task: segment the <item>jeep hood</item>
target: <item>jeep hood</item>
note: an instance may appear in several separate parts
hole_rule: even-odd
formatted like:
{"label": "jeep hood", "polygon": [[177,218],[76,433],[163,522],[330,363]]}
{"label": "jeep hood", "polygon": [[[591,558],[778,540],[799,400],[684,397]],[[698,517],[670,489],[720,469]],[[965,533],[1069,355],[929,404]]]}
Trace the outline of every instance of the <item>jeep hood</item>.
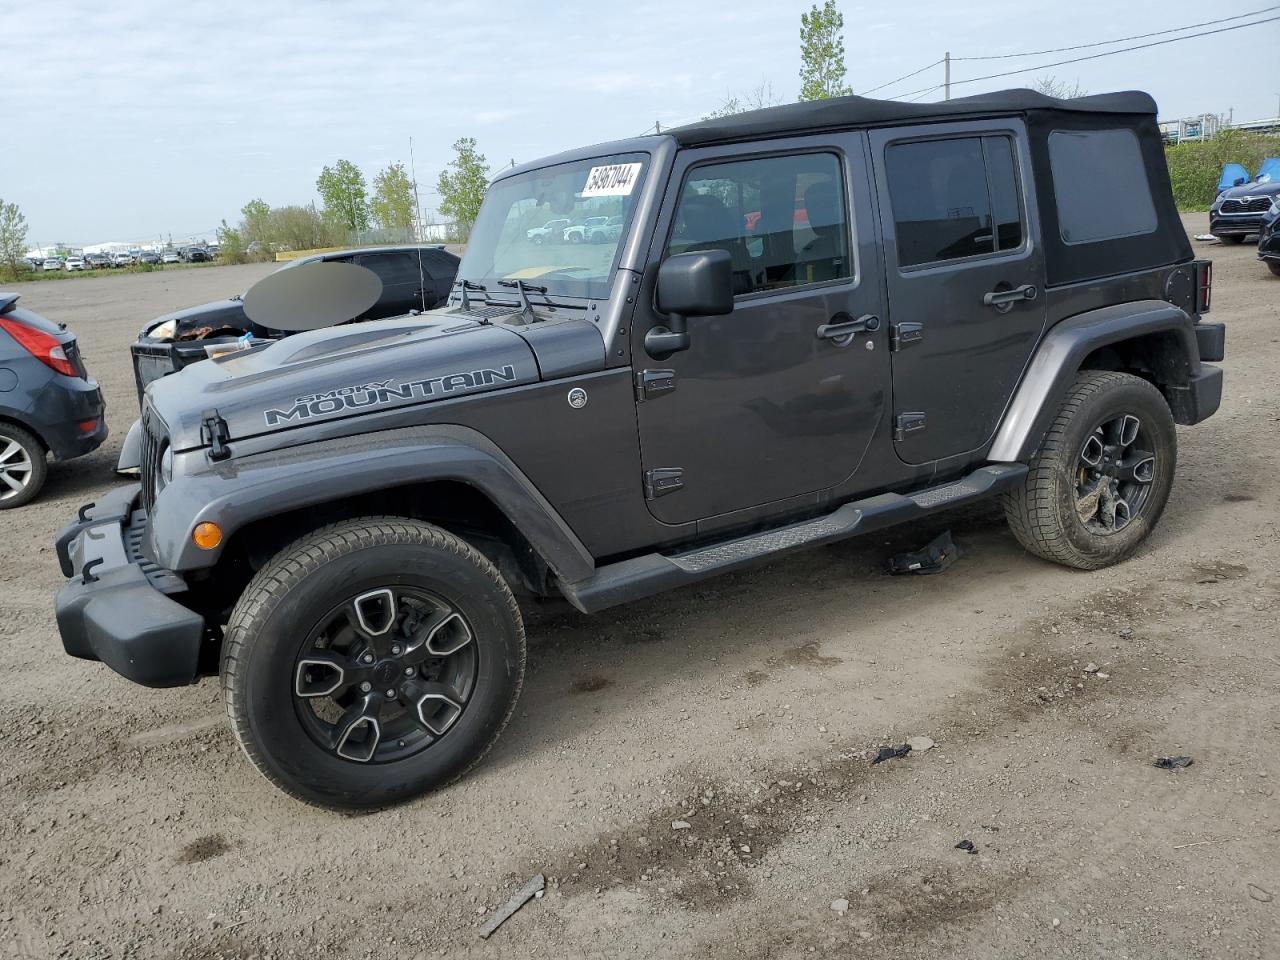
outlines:
{"label": "jeep hood", "polygon": [[[430,313],[303,332],[259,347],[191,365],[148,385],[144,407],[166,424],[173,450],[182,451],[207,445],[200,436],[204,413],[214,411],[227,425],[230,441],[396,408],[413,406],[531,383],[541,379],[604,367],[603,341],[592,323],[570,317],[520,327],[441,310]],[[572,370],[563,364],[566,356],[576,356]]]}

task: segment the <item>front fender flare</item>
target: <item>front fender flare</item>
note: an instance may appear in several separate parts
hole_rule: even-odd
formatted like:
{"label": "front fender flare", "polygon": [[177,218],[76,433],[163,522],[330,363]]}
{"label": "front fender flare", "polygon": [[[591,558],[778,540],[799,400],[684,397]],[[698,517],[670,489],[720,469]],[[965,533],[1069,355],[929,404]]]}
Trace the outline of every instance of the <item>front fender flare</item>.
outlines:
{"label": "front fender flare", "polygon": [[1025,462],[1032,456],[1084,360],[1096,349],[1151,334],[1170,333],[1177,337],[1181,348],[1173,366],[1164,373],[1170,382],[1160,384],[1167,387],[1183,387],[1202,372],[1193,320],[1184,310],[1165,301],[1142,300],[1087,311],[1059,322],[1043,337],[1002,420],[987,458],[994,462]]}
{"label": "front fender flare", "polygon": [[[254,521],[324,503],[436,479],[466,483],[488,496],[562,580],[579,580],[594,572],[594,559],[581,541],[524,473],[487,437],[467,427],[433,425],[396,429],[317,442],[225,461],[201,472],[176,478],[157,497],[149,525],[151,558],[167,569],[183,572],[214,566],[231,535]],[[221,546],[213,550],[201,550],[190,540],[193,527],[204,521],[216,523],[224,533]]]}

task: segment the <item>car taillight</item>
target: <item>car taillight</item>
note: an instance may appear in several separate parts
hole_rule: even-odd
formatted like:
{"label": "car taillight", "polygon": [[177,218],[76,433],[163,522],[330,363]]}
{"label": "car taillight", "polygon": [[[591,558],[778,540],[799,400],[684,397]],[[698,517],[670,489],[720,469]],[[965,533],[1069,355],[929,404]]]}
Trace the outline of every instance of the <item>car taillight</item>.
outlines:
{"label": "car taillight", "polygon": [[78,373],[64,351],[62,344],[52,336],[13,320],[0,317],[0,328],[6,332],[22,347],[33,356],[55,371],[66,376],[77,377]]}
{"label": "car taillight", "polygon": [[1200,314],[1209,313],[1211,302],[1212,274],[1212,262],[1207,260],[1196,261],[1197,273],[1197,309]]}

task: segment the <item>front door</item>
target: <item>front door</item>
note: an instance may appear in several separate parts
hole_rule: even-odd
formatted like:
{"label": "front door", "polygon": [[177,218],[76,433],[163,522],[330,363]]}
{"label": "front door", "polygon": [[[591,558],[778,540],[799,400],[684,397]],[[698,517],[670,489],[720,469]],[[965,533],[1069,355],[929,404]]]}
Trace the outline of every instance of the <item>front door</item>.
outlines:
{"label": "front door", "polygon": [[902,460],[917,465],[975,451],[989,442],[1043,328],[1046,315],[1043,258],[1036,237],[1033,193],[1021,120],[1006,120],[874,131],[870,135],[880,202],[890,319],[893,329],[893,383],[896,451]]}
{"label": "front door", "polygon": [[649,327],[665,322],[650,298],[639,306],[633,328],[633,362],[639,382],[637,412],[649,509],[659,521],[678,523],[712,517],[821,491],[841,483],[856,471],[889,403],[889,373],[880,264],[873,243],[872,209],[863,135],[848,134],[822,138],[799,138],[769,145],[754,144],[689,151],[678,158],[657,227],[651,263],[675,253],[706,249],[727,249],[733,260],[736,305],[728,316],[689,318],[691,348],[659,361],[644,352],[643,338]]}

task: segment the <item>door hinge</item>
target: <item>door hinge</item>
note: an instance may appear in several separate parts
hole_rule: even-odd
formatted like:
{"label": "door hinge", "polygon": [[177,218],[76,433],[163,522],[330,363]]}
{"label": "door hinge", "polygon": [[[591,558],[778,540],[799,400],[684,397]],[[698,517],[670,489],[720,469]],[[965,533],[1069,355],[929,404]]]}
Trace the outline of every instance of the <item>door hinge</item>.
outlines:
{"label": "door hinge", "polygon": [[232,453],[227,445],[229,438],[229,428],[227,422],[220,416],[217,409],[203,411],[201,418],[201,441],[209,446],[208,456],[211,461],[220,461],[229,458]]}
{"label": "door hinge", "polygon": [[916,322],[893,323],[891,330],[890,347],[893,352],[898,352],[923,340],[923,324]]}
{"label": "door hinge", "polygon": [[636,374],[636,390],[637,400],[642,402],[674,391],[676,387],[675,371],[668,369],[645,369]]}
{"label": "door hinge", "polygon": [[924,430],[926,426],[926,415],[922,412],[910,412],[897,415],[895,422],[894,438],[897,442],[905,440],[909,434]]}
{"label": "door hinge", "polygon": [[683,468],[656,468],[645,472],[644,477],[645,496],[647,500],[654,500],[679,490],[683,487]]}

